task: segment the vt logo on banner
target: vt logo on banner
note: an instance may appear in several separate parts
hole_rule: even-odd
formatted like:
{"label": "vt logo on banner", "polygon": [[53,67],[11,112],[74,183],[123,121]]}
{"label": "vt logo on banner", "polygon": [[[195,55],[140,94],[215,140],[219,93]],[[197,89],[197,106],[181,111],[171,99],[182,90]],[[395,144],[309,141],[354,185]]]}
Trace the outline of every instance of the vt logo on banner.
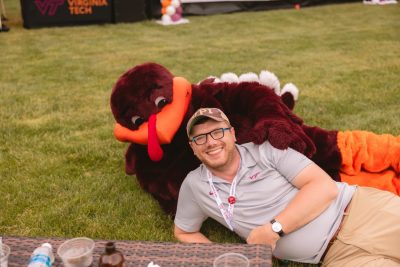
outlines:
{"label": "vt logo on banner", "polygon": [[34,2],[36,6],[42,15],[46,15],[47,12],[49,16],[53,16],[55,15],[58,8],[60,6],[64,4],[65,0],[35,0]]}

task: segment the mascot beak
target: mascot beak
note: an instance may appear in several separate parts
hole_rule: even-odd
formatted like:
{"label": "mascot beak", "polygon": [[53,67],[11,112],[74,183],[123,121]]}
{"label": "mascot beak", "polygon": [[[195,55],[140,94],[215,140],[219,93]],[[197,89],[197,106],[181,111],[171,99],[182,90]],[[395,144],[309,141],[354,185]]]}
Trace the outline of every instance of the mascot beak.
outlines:
{"label": "mascot beak", "polygon": [[164,107],[159,113],[150,115],[148,122],[143,123],[137,130],[131,130],[117,123],[114,129],[114,134],[117,140],[124,142],[128,142],[145,145],[148,145],[148,151],[150,158],[154,161],[158,161],[162,159],[163,153],[160,144],[169,144],[172,140],[181,125],[191,100],[192,90],[191,84],[185,79],[181,77],[173,77],[173,95],[172,102]]}

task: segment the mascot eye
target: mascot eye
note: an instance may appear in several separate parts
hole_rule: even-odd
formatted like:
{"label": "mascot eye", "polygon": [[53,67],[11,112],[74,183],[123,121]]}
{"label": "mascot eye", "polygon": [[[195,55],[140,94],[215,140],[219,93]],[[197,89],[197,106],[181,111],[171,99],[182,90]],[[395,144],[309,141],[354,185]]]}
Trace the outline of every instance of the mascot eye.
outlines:
{"label": "mascot eye", "polygon": [[162,108],[168,104],[168,102],[165,97],[159,96],[161,97],[157,97],[157,100],[156,98],[155,103],[158,108]]}
{"label": "mascot eye", "polygon": [[142,117],[137,116],[133,116],[131,119],[132,123],[137,126],[140,126],[143,122],[144,124],[144,119],[140,118]]}

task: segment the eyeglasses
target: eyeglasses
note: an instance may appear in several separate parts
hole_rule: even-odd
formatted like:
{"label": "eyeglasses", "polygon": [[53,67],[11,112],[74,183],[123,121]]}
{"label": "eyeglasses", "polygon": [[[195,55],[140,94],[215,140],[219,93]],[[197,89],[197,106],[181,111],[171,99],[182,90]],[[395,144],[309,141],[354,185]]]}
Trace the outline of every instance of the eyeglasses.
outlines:
{"label": "eyeglasses", "polygon": [[219,128],[214,130],[207,133],[201,134],[196,136],[192,138],[191,139],[190,141],[195,143],[197,145],[202,145],[206,143],[207,141],[207,136],[209,135],[215,140],[222,139],[224,136],[224,132],[229,130],[232,128],[230,127],[226,128]]}

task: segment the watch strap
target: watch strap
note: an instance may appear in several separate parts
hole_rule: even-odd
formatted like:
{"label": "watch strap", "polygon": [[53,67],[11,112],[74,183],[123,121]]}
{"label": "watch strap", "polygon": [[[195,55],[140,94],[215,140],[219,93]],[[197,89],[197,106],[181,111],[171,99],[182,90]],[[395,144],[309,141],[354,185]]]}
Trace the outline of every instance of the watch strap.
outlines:
{"label": "watch strap", "polygon": [[[285,234],[282,229],[282,226],[281,229],[279,231],[275,231],[273,227],[272,228],[272,230],[276,233],[281,237],[283,237]],[[273,225],[274,223],[278,223],[281,227],[281,224],[277,221],[274,219],[273,218],[270,222],[272,226]]]}

